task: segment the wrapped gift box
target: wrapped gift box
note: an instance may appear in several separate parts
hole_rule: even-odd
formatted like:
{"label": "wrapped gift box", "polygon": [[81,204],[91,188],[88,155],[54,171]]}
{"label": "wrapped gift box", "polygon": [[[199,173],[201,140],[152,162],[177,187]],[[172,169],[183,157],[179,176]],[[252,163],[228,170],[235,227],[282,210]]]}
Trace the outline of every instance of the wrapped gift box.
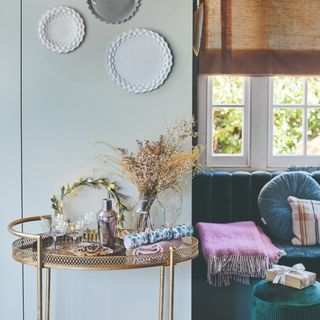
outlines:
{"label": "wrapped gift box", "polygon": [[312,272],[305,271],[305,267],[301,264],[297,264],[296,266],[290,267],[278,265],[274,265],[273,268],[266,271],[266,279],[271,282],[276,283],[282,284],[290,287],[298,289],[302,289],[308,287],[316,282],[316,274]]}

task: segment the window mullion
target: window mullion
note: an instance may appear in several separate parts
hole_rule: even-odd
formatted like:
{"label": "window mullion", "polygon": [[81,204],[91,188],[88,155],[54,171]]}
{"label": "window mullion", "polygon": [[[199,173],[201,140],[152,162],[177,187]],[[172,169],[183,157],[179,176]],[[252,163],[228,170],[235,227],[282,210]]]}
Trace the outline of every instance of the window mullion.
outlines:
{"label": "window mullion", "polygon": [[307,109],[306,106],[303,110],[303,155],[306,156],[307,154],[307,134],[308,126],[307,113]]}
{"label": "window mullion", "polygon": [[268,109],[269,81],[268,77],[251,77],[251,113],[250,146],[250,153],[251,165],[252,169],[259,169],[267,167],[268,149]]}
{"label": "window mullion", "polygon": [[212,107],[215,108],[242,108],[246,105],[241,105],[225,104],[212,104]]}
{"label": "window mullion", "polygon": [[286,108],[290,109],[299,108],[303,108],[306,106],[303,104],[289,104],[291,105],[287,104],[286,105],[276,104],[278,105],[273,105],[274,108]]}
{"label": "window mullion", "polygon": [[208,76],[207,84],[207,88],[208,92],[207,97],[207,163],[209,164],[210,161],[212,157],[213,149],[213,143],[212,139],[213,133],[213,128],[212,123],[213,117],[212,98],[212,78]]}
{"label": "window mullion", "polygon": [[304,99],[303,118],[303,155],[306,156],[307,154],[307,132],[308,128],[307,111],[308,92],[307,87],[307,79],[308,78],[304,77]]}
{"label": "window mullion", "polygon": [[250,137],[251,131],[251,79],[246,77],[245,82],[244,102],[243,123],[243,135],[244,135],[242,143],[243,143],[243,149],[244,157],[246,158],[247,166],[251,167],[251,152],[250,154],[251,146],[251,135]]}

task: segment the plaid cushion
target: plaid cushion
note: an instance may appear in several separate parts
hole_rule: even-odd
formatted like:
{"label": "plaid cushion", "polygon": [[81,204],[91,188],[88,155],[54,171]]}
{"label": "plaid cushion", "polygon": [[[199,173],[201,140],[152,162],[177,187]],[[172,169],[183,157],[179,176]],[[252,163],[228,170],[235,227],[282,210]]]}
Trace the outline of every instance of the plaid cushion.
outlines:
{"label": "plaid cushion", "polygon": [[292,240],[292,245],[313,245],[320,244],[320,232],[319,228],[320,224],[320,201],[303,199],[299,199],[292,196],[288,196],[288,201],[292,209],[292,213],[293,231],[294,236]]}

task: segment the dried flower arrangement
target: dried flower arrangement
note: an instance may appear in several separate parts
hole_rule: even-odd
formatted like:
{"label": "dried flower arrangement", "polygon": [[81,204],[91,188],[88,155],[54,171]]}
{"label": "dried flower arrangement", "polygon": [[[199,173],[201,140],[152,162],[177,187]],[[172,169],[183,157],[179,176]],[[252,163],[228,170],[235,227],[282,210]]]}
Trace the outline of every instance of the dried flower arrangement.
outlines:
{"label": "dried flower arrangement", "polygon": [[107,154],[101,155],[101,159],[104,163],[117,169],[118,174],[132,182],[138,190],[140,199],[148,199],[148,204],[147,209],[149,210],[157,196],[161,195],[165,191],[169,189],[175,191],[178,195],[182,197],[182,192],[181,185],[184,181],[186,176],[198,172],[200,168],[200,158],[204,148],[202,145],[197,145],[188,150],[187,145],[187,140],[198,135],[193,130],[195,123],[194,118],[190,121],[182,120],[170,128],[167,128],[166,133],[160,136],[158,140],[154,141],[147,140],[137,141],[137,149],[136,153],[129,152],[128,149],[118,148],[104,142],[100,142],[113,150],[118,155],[114,156]]}

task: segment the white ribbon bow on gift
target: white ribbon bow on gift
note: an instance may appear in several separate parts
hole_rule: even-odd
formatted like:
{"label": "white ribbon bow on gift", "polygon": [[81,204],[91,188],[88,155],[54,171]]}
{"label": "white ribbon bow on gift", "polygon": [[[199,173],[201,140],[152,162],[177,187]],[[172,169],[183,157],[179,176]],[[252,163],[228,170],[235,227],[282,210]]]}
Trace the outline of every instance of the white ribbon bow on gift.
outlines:
{"label": "white ribbon bow on gift", "polygon": [[286,275],[291,274],[289,273],[294,273],[302,276],[305,281],[303,285],[308,286],[310,282],[310,280],[306,274],[305,273],[305,268],[303,264],[299,263],[291,267],[289,267],[281,265],[273,265],[272,269],[278,272],[273,281],[273,283],[278,284],[276,283],[285,284]]}

